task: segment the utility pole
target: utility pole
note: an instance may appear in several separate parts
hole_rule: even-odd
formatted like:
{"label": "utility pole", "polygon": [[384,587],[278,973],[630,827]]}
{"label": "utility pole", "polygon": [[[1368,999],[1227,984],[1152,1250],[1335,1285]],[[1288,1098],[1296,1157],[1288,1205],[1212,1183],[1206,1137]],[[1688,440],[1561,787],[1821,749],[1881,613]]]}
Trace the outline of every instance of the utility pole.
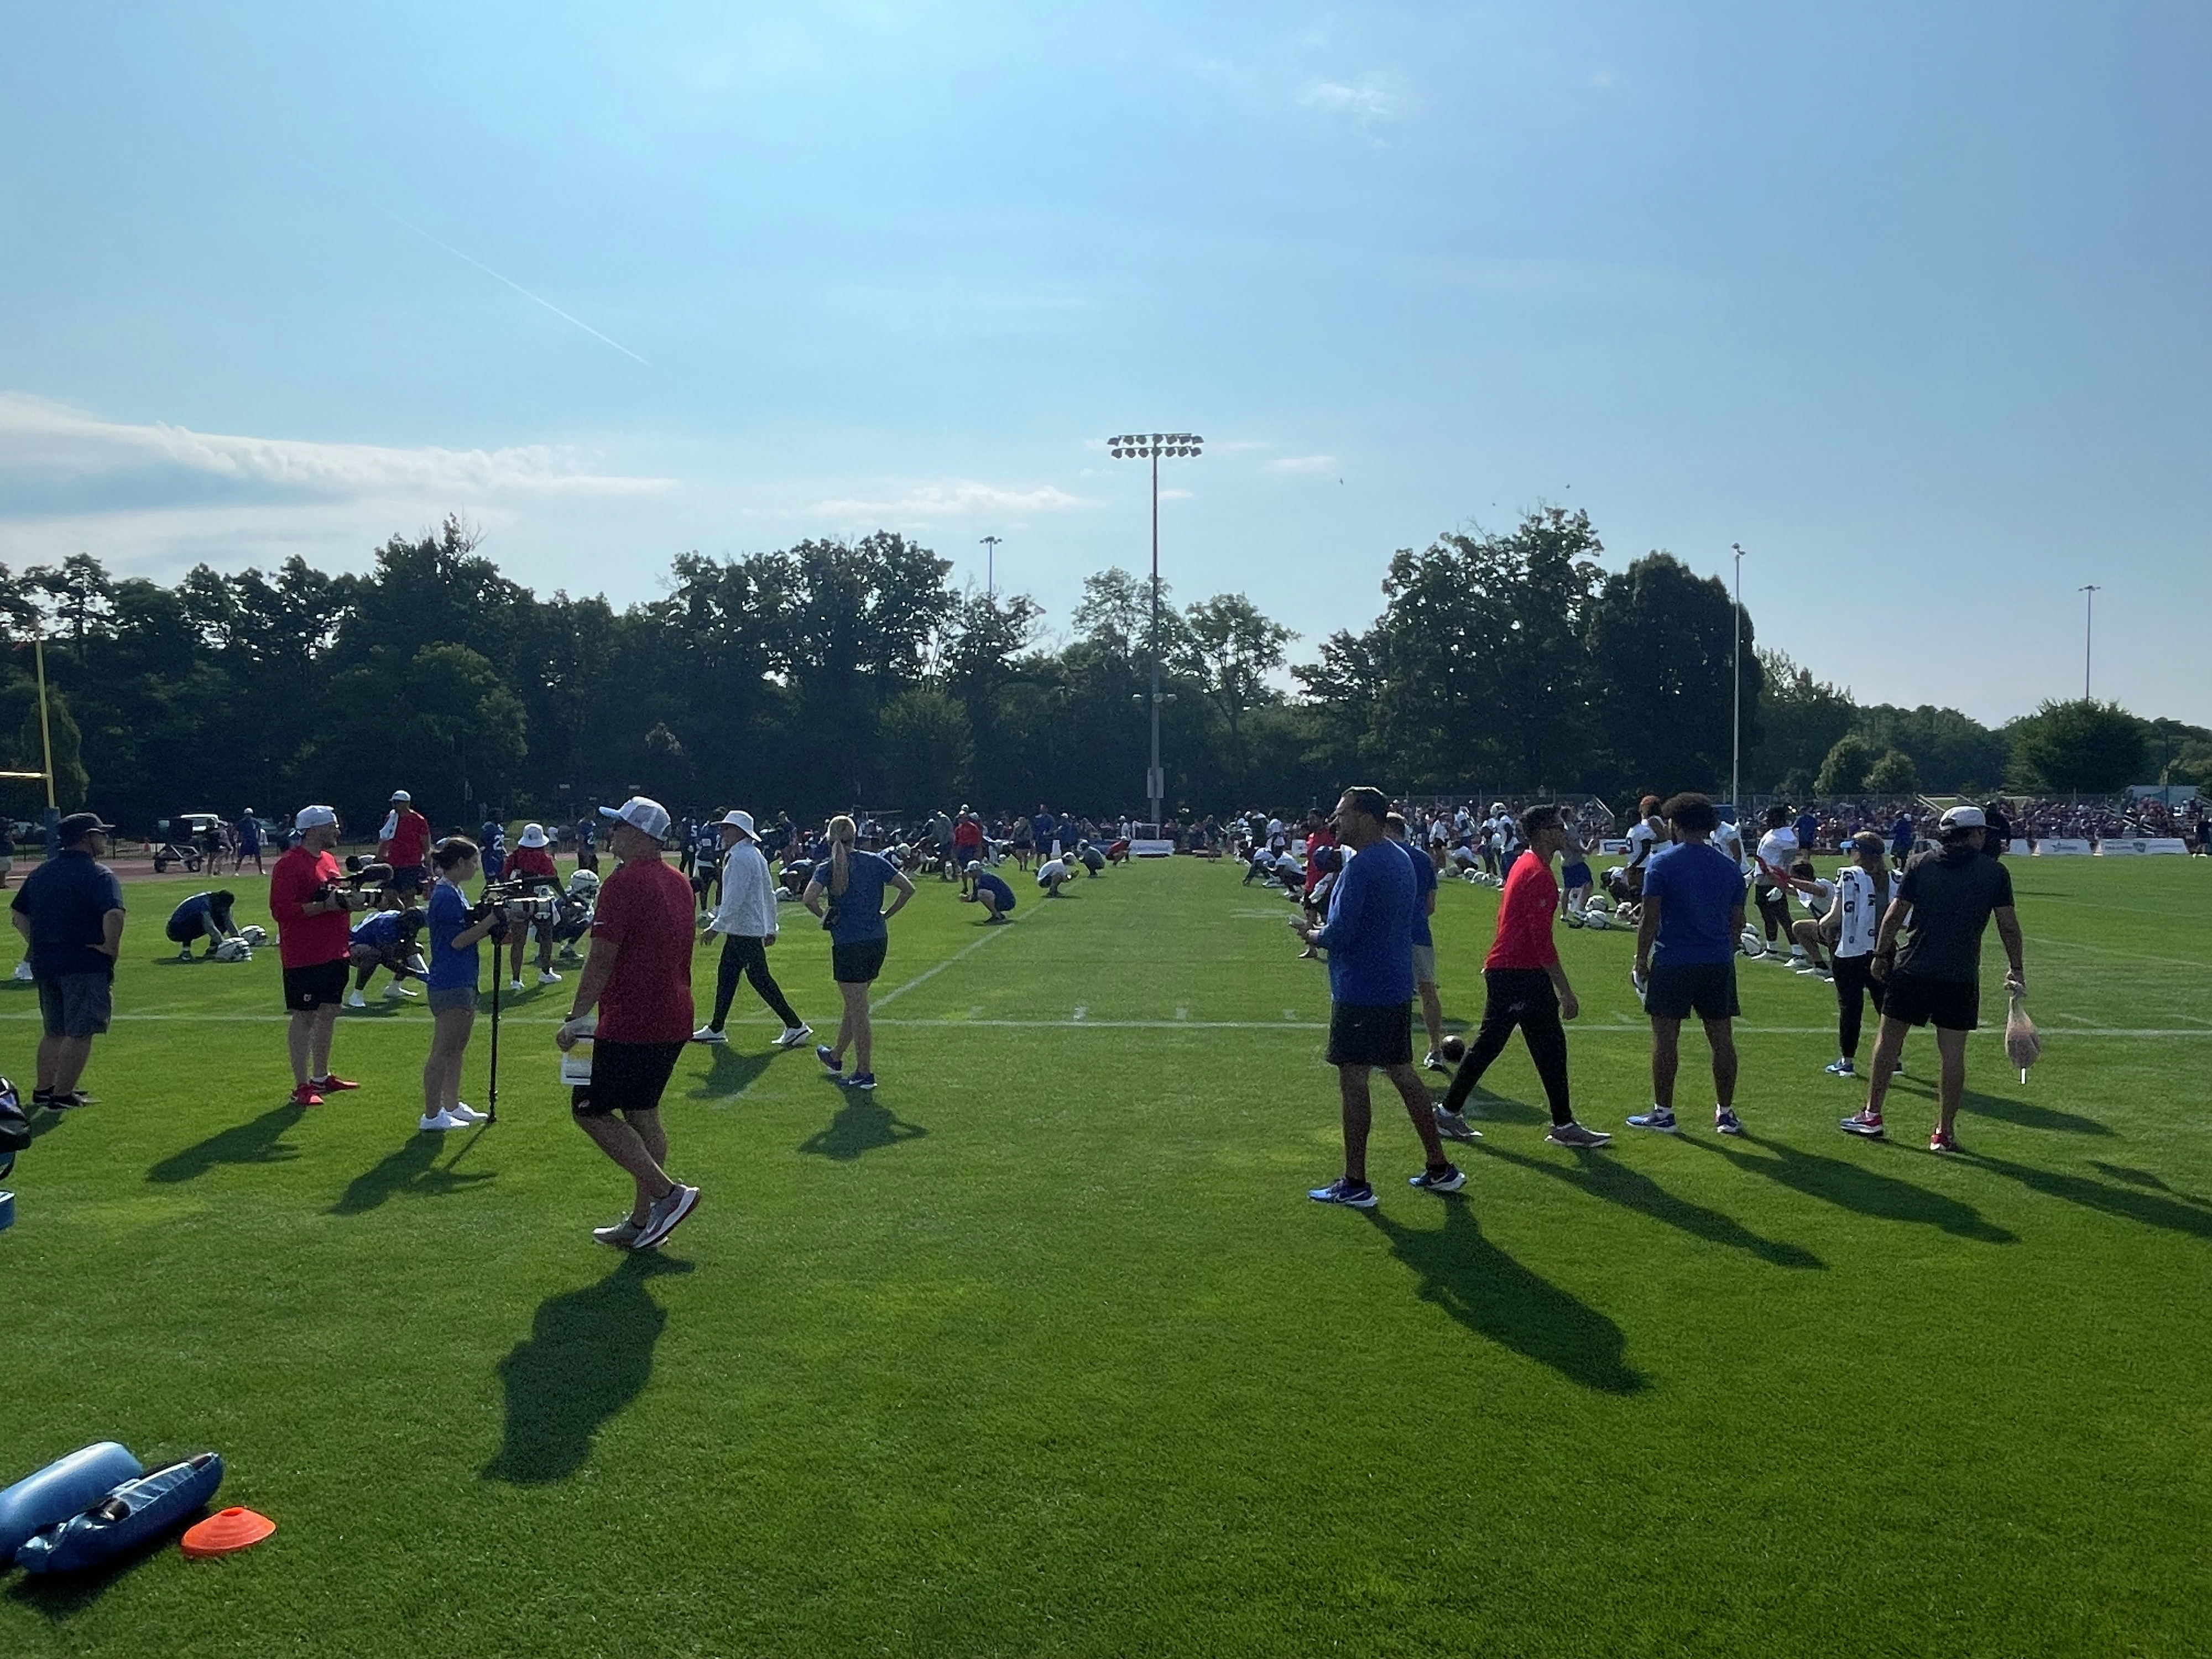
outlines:
{"label": "utility pole", "polygon": [[1741,606],[1741,562],[1746,554],[1739,544],[1732,544],[1735,563],[1734,589],[1735,639],[1733,655],[1734,686],[1732,696],[1732,728],[1731,806],[1737,813],[1740,824],[1742,819],[1740,789]]}
{"label": "utility pole", "polygon": [[2083,701],[2091,700],[2091,665],[2094,629],[2094,594],[2100,589],[2098,585],[2086,585],[2079,589],[2086,596],[2085,630],[2084,686]]}
{"label": "utility pole", "polygon": [[994,595],[994,563],[995,546],[1003,539],[996,535],[988,535],[979,540],[987,549],[987,595]]}
{"label": "utility pole", "polygon": [[1159,648],[1158,462],[1161,457],[1197,457],[1202,453],[1202,439],[1197,434],[1127,434],[1109,439],[1109,452],[1115,459],[1149,459],[1152,471],[1151,654],[1151,763],[1146,787],[1155,836],[1163,820],[1164,776],[1160,750],[1160,720],[1163,701]]}

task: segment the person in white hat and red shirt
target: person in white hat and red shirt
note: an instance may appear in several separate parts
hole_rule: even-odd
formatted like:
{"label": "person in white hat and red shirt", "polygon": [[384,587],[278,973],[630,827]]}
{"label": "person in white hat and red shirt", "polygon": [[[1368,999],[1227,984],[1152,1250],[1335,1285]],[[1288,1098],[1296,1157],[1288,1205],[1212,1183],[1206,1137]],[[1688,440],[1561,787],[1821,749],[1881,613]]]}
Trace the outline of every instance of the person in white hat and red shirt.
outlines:
{"label": "person in white hat and red shirt", "polygon": [[[558,894],[562,882],[552,854],[550,837],[541,823],[526,822],[503,871],[503,880],[520,883],[526,890],[535,890],[550,894]],[[510,950],[510,992],[520,993],[523,988],[522,964],[532,923],[517,921],[508,936]],[[552,969],[553,931],[550,924],[538,927],[538,984],[542,987],[560,983],[562,976]]]}
{"label": "person in white hat and red shirt", "polygon": [[295,1086],[290,1103],[319,1107],[331,1092],[355,1090],[359,1085],[331,1073],[330,1053],[336,1021],[346,994],[351,952],[349,899],[370,905],[372,896],[349,894],[343,887],[343,872],[331,851],[340,836],[337,815],[329,805],[313,805],[300,809],[294,822],[299,842],[279,858],[270,876],[269,906],[278,929],[285,1005],[290,1015],[288,1041]]}
{"label": "person in white hat and red shirt", "polygon": [[[2014,908],[2010,872],[1999,860],[1982,856],[1987,820],[1980,808],[1958,805],[1943,813],[1936,850],[1916,855],[1908,865],[1882,920],[1869,972],[1885,987],[1866,1108],[1840,1124],[1846,1132],[1872,1139],[1884,1136],[1883,1103],[1909,1029],[1933,1023],[1940,1059],[1939,1121],[1929,1141],[1931,1152],[1955,1152],[1954,1117],[1964,1088],[1966,1036],[1979,1024],[1978,969],[1985,927],[1994,918],[2008,960],[2008,988],[2024,991],[2023,942]],[[1900,950],[1897,939],[1909,919],[1911,933]]]}
{"label": "person in white hat and red shirt", "polygon": [[386,885],[397,894],[422,896],[432,882],[428,866],[432,836],[428,821],[413,807],[409,791],[395,789],[390,799],[391,809],[380,838],[380,853],[393,872]]}
{"label": "person in white hat and red shirt", "polygon": [[744,977],[785,1025],[775,1046],[787,1049],[800,1046],[813,1033],[788,1002],[769,967],[766,952],[778,937],[775,885],[765,858],[760,850],[754,820],[748,811],[732,809],[717,825],[724,853],[719,903],[700,939],[702,946],[720,936],[725,940],[719,964],[714,1017],[691,1035],[694,1042],[714,1045],[728,1042],[724,1029],[740,976]]}
{"label": "person in white hat and red shirt", "polygon": [[574,1088],[571,1110],[579,1125],[608,1158],[634,1178],[635,1205],[627,1217],[593,1233],[596,1240],[618,1249],[650,1249],[659,1244],[697,1206],[699,1189],[671,1180],[664,1170],[668,1148],[659,1111],[661,1097],[694,1027],[690,981],[695,916],[691,884],[663,855],[671,821],[665,807],[647,798],[635,795],[618,808],[600,808],[619,866],[600,886],[592,933],[592,946],[568,1017],[555,1038],[564,1052],[586,1038],[592,1042],[591,1081]]}

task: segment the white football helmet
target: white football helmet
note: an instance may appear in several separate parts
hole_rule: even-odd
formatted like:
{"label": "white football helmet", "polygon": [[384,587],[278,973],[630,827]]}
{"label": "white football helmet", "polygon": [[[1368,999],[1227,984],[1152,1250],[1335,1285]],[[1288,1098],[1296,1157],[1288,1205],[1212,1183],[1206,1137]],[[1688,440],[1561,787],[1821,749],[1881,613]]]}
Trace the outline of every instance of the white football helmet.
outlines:
{"label": "white football helmet", "polygon": [[242,938],[230,938],[223,940],[218,945],[214,953],[215,960],[228,963],[249,961],[252,956],[251,948]]}
{"label": "white football helmet", "polygon": [[240,929],[240,936],[249,948],[258,947],[265,943],[268,936],[266,930],[257,925],[248,925]]}
{"label": "white football helmet", "polygon": [[1585,915],[1591,913],[1609,913],[1613,908],[1611,900],[1601,893],[1591,896],[1585,903]]}
{"label": "white football helmet", "polygon": [[1747,926],[1739,938],[1742,954],[1748,957],[1758,957],[1766,954],[1766,947],[1763,937],[1758,929]]}
{"label": "white football helmet", "polygon": [[596,872],[580,869],[571,873],[567,884],[568,893],[573,896],[593,897],[597,895],[600,887],[600,878]]}
{"label": "white football helmet", "polygon": [[1614,926],[1610,911],[1591,908],[1585,910],[1583,926],[1589,929],[1598,931],[1608,931]]}

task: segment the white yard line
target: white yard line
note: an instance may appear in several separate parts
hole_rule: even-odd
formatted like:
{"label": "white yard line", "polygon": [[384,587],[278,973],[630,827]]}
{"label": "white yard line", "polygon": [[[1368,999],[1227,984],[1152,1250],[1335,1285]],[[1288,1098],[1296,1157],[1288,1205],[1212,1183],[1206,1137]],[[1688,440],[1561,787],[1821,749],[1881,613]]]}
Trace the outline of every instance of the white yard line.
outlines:
{"label": "white yard line", "polygon": [[898,988],[872,1001],[870,1012],[881,1009],[990,943],[1002,933],[1003,929],[993,928],[957,952],[934,964]]}

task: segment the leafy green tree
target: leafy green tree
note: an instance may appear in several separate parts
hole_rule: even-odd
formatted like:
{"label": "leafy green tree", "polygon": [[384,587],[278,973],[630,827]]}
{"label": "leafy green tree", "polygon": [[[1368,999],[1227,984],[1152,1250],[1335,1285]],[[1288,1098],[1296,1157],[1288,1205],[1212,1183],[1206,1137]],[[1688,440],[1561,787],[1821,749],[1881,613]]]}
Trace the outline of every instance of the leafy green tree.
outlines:
{"label": "leafy green tree", "polygon": [[1911,758],[1901,750],[1890,748],[1876,758],[1867,771],[1864,787],[1869,793],[1885,796],[1904,796],[1917,793],[1919,787],[1917,770]]}
{"label": "leafy green tree", "polygon": [[[1812,779],[1838,741],[1853,729],[1859,713],[1849,691],[1817,679],[1779,649],[1758,651],[1762,678],[1758,707],[1759,744],[1746,756],[1746,771],[1757,787],[1771,787],[1795,778]],[[1802,787],[1784,793],[1803,793]]]}
{"label": "leafy green tree", "polygon": [[2118,703],[2086,700],[2045,701],[2034,714],[2010,726],[2014,780],[2027,788],[2056,793],[2110,794],[2142,780],[2150,763],[2151,750],[2148,725]]}
{"label": "leafy green tree", "polygon": [[1830,747],[1821,763],[1813,787],[1814,794],[1829,797],[1855,794],[1871,786],[1867,782],[1869,769],[1878,757],[1870,745],[1856,733],[1847,732]]}
{"label": "leafy green tree", "polygon": [[975,752],[967,711],[959,702],[935,687],[915,687],[895,695],[884,707],[879,725],[884,745],[883,772],[891,805],[912,818],[939,810],[952,811],[963,793]]}
{"label": "leafy green tree", "polygon": [[[1589,634],[1593,681],[1606,746],[1621,785],[1661,793],[1722,787],[1729,779],[1733,732],[1734,607],[1727,586],[1717,577],[1700,579],[1671,555],[1655,551],[1607,580],[1593,611]],[[1757,722],[1763,677],[1747,611],[1743,619],[1742,658],[1743,739],[1747,749],[1755,749],[1760,734]]]}
{"label": "leafy green tree", "polygon": [[1285,646],[1297,636],[1292,631],[1270,620],[1242,592],[1219,595],[1189,605],[1184,614],[1187,646],[1183,665],[1187,676],[1198,685],[1225,724],[1225,785],[1241,798],[1250,759],[1244,728],[1248,711],[1279,698],[1267,677],[1284,664]]}
{"label": "leafy green tree", "polygon": [[1911,757],[1924,788],[1946,793],[1965,791],[1971,786],[1992,782],[2005,775],[2011,754],[2007,737],[1955,709],[1922,705],[1910,709],[1891,705],[1876,705],[1863,709],[1855,729],[1878,751],[1894,747]]}

